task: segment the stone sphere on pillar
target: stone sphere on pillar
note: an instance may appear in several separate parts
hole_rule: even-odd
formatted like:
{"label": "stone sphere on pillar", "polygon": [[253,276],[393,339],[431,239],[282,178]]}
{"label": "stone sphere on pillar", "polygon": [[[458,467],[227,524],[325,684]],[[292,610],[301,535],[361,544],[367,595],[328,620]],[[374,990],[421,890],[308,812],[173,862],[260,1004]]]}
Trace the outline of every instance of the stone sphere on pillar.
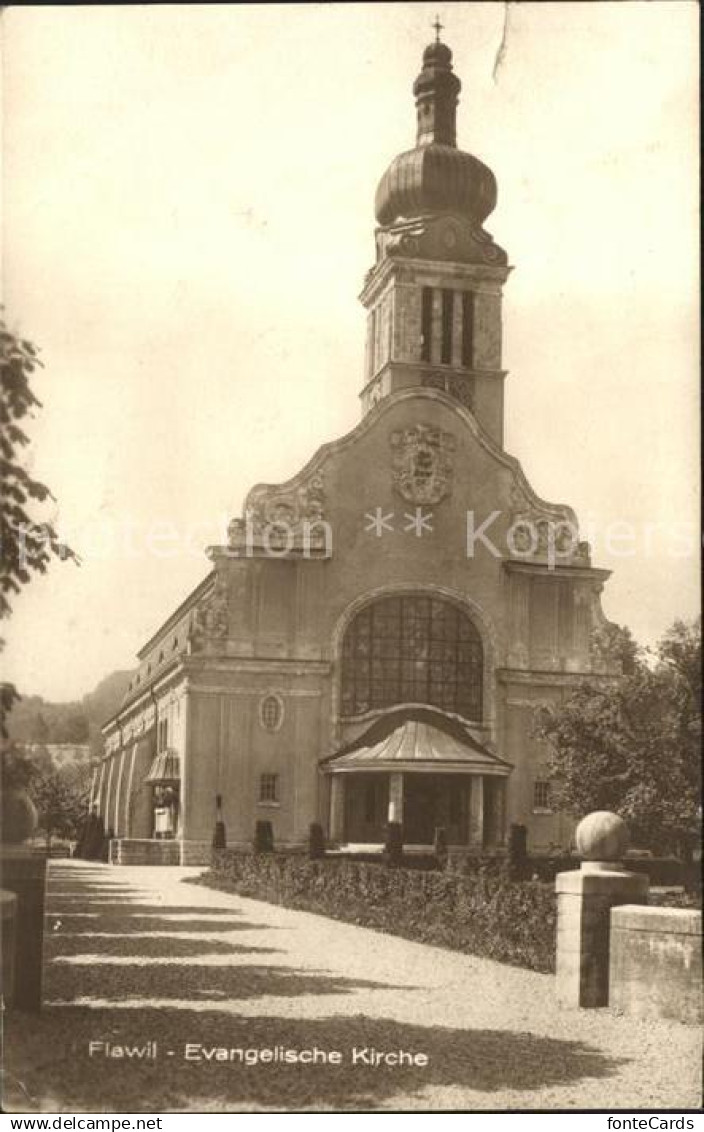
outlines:
{"label": "stone sphere on pillar", "polygon": [[624,857],[629,843],[628,829],[624,821],[617,814],[607,811],[596,811],[584,817],[578,825],[575,832],[575,842],[579,856],[586,861],[619,861]]}

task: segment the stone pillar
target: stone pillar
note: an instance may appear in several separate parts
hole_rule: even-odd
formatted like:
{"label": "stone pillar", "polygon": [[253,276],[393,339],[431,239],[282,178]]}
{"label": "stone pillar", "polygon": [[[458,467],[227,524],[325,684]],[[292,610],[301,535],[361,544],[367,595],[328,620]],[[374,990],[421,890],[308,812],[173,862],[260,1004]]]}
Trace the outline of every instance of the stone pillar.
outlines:
{"label": "stone pillar", "polygon": [[330,810],[330,840],[335,841],[341,841],[344,837],[345,788],[344,775],[334,773],[331,777]]}
{"label": "stone pillar", "polygon": [[558,903],[556,986],[558,1002],[565,1008],[608,1006],[609,996],[610,917],[612,906],[645,903],[649,886],[647,875],[627,872],[619,865],[628,844],[628,835],[624,822],[614,814],[599,812],[586,817],[578,826],[575,835],[578,850],[582,856],[602,858],[583,861],[581,869],[558,874],[555,881]]}
{"label": "stone pillar", "polygon": [[129,838],[132,834],[132,801],[135,763],[137,755],[138,744],[135,741],[132,745],[126,789],[124,797],[124,807],[123,832],[125,837]]}
{"label": "stone pillar", "polygon": [[3,845],[0,851],[0,871],[2,875],[2,886],[16,895],[14,992],[13,1005],[19,1010],[35,1012],[40,1010],[42,1001],[43,952],[45,897],[47,862],[46,856],[35,853],[25,845]]}
{"label": "stone pillar", "polygon": [[115,755],[110,755],[106,790],[104,802],[104,821],[106,836],[111,826],[112,820],[111,807],[113,799],[112,787],[115,763]]}
{"label": "stone pillar", "polygon": [[97,766],[94,766],[92,772],[90,788],[89,794],[88,813],[92,812],[93,804],[97,799],[96,795],[97,791],[98,775],[98,770]]}
{"label": "stone pillar", "polygon": [[480,852],[484,846],[484,781],[483,776],[472,776],[471,781],[469,823],[469,847]]}
{"label": "stone pillar", "polygon": [[127,752],[123,747],[118,757],[118,765],[116,783],[113,827],[116,838],[120,836],[124,833],[121,820],[120,805],[122,796],[124,769]]}
{"label": "stone pillar", "polygon": [[388,821],[403,824],[403,773],[390,773],[389,781]]}
{"label": "stone pillar", "polygon": [[[181,700],[180,773],[178,820],[175,835],[181,842],[181,864],[185,863],[183,842],[189,839],[186,826],[190,816],[189,811],[190,802],[189,789],[192,780],[191,755],[193,741],[192,714],[193,699],[190,688],[186,687]],[[221,700],[218,746],[217,790],[220,790],[220,766],[224,728],[223,719],[224,704]]]}
{"label": "stone pillar", "polygon": [[130,810],[129,827],[130,831],[129,836],[133,838],[151,838],[153,821],[152,808],[152,788],[145,780],[153,758],[153,732],[139,738],[136,743],[136,754],[132,779],[132,791],[128,803]]}
{"label": "stone pillar", "polygon": [[513,573],[510,577],[510,608],[512,632],[508,658],[510,666],[523,669],[529,667],[530,615],[530,577]]}
{"label": "stone pillar", "polygon": [[104,813],[103,798],[103,790],[105,774],[105,760],[103,759],[100,768],[96,795],[93,800],[93,805],[97,805],[99,813],[102,817]]}
{"label": "stone pillar", "polygon": [[17,909],[17,896],[9,890],[0,889],[0,905],[2,929],[2,947],[0,951],[0,956],[2,976],[2,996],[4,1008],[8,1009],[13,1005],[15,982],[15,968],[17,944],[16,935]]}

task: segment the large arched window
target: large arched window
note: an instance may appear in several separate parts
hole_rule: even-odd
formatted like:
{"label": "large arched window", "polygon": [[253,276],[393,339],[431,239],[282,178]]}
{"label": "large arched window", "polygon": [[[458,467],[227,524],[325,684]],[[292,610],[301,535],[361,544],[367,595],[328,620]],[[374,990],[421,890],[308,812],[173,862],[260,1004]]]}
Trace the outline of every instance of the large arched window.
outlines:
{"label": "large arched window", "polygon": [[401,703],[427,704],[476,720],[482,716],[483,649],[480,637],[470,618],[450,601],[428,596],[405,595],[381,599],[365,607],[354,617],[345,634],[342,647],[341,709],[344,717]]}

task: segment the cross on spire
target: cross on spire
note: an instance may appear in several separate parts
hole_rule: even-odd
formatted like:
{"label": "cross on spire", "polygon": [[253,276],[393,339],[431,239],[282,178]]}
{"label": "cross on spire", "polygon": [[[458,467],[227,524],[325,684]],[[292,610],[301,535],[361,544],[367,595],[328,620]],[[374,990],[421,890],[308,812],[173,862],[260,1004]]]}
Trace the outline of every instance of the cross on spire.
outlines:
{"label": "cross on spire", "polygon": [[440,43],[440,33],[443,29],[444,25],[442,25],[439,19],[439,15],[436,14],[435,22],[431,26],[435,29],[436,37],[436,43]]}

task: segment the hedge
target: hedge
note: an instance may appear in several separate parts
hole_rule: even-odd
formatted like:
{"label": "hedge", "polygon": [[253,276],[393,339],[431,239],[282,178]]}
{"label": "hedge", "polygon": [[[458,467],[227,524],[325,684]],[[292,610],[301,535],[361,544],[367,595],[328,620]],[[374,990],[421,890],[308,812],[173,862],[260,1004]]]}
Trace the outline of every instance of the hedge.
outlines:
{"label": "hedge", "polygon": [[[702,881],[701,862],[687,863],[677,858],[635,857],[627,856],[622,864],[626,870],[647,875],[652,886],[683,886],[688,892],[701,893]],[[515,879],[531,879],[553,884],[558,873],[579,868],[581,859],[574,855],[564,854],[557,856],[530,854],[515,866]],[[450,849],[448,864],[450,870],[462,873],[474,873],[483,860],[465,850]]]}
{"label": "hedge", "polygon": [[297,854],[256,854],[233,850],[214,851],[211,868],[195,882],[252,898],[320,914],[435,945],[547,973],[554,972],[555,954],[556,899],[553,887],[534,881],[511,881],[500,867],[484,868],[470,876],[447,872],[391,868],[348,860],[312,860]]}

